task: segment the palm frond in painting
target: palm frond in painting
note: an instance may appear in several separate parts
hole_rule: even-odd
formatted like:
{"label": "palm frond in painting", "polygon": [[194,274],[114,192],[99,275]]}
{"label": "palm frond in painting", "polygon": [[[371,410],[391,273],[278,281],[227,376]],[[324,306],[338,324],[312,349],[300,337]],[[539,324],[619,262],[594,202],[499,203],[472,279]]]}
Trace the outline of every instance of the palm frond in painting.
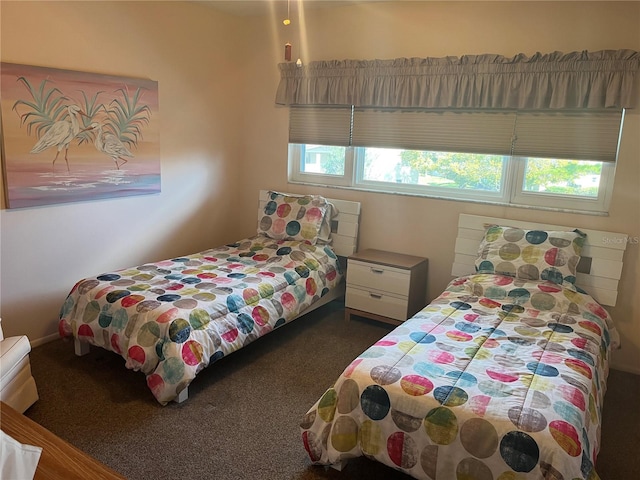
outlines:
{"label": "palm frond in painting", "polygon": [[90,98],[84,91],[81,91],[83,99],[81,103],[81,108],[87,116],[81,116],[81,130],[77,136],[79,145],[86,143],[91,143],[92,139],[91,135],[88,129],[96,116],[98,116],[100,110],[107,112],[106,106],[102,103],[98,103],[98,97],[105,92],[101,91],[96,92],[94,96]]}
{"label": "palm frond in painting", "polygon": [[[58,88],[47,88],[48,79],[43,80],[37,88],[30,83],[23,75],[16,80],[25,86],[33,101],[22,99],[17,100],[14,104],[12,109],[19,115],[21,126],[26,125],[28,136],[35,128],[35,133],[38,138],[57,121],[64,117],[67,113],[64,102],[64,96]],[[26,107],[29,111],[21,114],[18,108],[20,106]]]}
{"label": "palm frond in painting", "polygon": [[138,88],[132,97],[125,87],[115,90],[122,93],[122,98],[116,98],[112,100],[107,111],[109,118],[109,125],[106,127],[112,129],[112,133],[118,137],[120,141],[130,146],[136,146],[138,141],[142,139],[142,127],[148,125],[151,111],[148,105],[141,103],[143,88]]}

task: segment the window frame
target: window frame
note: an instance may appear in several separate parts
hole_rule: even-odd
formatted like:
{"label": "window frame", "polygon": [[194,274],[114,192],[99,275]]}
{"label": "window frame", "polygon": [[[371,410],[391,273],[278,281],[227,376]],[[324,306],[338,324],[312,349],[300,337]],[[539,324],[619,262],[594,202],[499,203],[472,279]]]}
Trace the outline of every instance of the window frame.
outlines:
{"label": "window frame", "polygon": [[365,147],[345,147],[345,175],[332,175],[304,172],[302,168],[305,144],[289,144],[289,182],[323,186],[331,186],[373,192],[482,203],[548,210],[565,211],[587,214],[606,215],[612,195],[615,172],[615,162],[602,162],[602,169],[597,197],[591,197],[552,193],[530,192],[523,189],[527,157],[503,156],[503,172],[500,192],[489,192],[400,183],[363,180]]}
{"label": "window frame", "polygon": [[[288,175],[289,182],[395,194],[419,196],[520,207],[601,215],[607,215],[613,191],[616,162],[624,124],[625,109],[516,110],[512,109],[431,109],[356,107],[352,105],[297,105],[290,108]],[[500,192],[365,179],[366,149],[384,149],[441,152],[466,152],[493,156],[504,159]],[[597,197],[545,191],[528,191],[524,189],[526,165],[529,159],[572,160],[600,162],[601,170]],[[341,146],[345,151],[343,175],[304,172],[305,145]]]}
{"label": "window frame", "polygon": [[[353,147],[355,160],[355,172],[352,185],[358,187],[372,191],[382,191],[390,193],[404,193],[422,196],[428,196],[454,199],[457,200],[483,200],[493,202],[505,202],[508,197],[507,189],[504,181],[501,182],[501,188],[499,192],[489,192],[478,190],[468,190],[453,188],[390,182],[382,182],[364,179],[365,147]],[[503,157],[503,165],[502,169],[503,179],[508,175],[508,168],[507,157]]]}
{"label": "window frame", "polygon": [[348,187],[353,187],[352,176],[354,161],[352,147],[345,147],[345,175],[325,174],[310,172],[304,172],[301,168],[305,158],[305,150],[306,144],[289,144],[288,148],[289,168],[289,181],[292,183],[307,183],[317,185],[326,185]]}
{"label": "window frame", "polygon": [[527,157],[513,157],[515,164],[515,168],[514,191],[512,195],[512,203],[519,205],[524,205],[534,207],[543,207],[548,209],[567,210],[578,210],[593,213],[607,213],[613,189],[613,184],[615,173],[615,162],[602,162],[602,167],[598,189],[598,197],[592,197],[552,193],[532,192],[524,190],[523,186],[524,184]]}

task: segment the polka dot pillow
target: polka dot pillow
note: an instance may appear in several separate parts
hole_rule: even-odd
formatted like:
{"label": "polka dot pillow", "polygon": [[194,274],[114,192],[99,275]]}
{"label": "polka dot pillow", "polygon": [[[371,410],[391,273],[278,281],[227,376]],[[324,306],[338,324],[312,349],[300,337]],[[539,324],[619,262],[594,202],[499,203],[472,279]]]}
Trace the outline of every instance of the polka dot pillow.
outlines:
{"label": "polka dot pillow", "polygon": [[301,196],[289,195],[276,192],[269,192],[269,199],[264,208],[259,211],[259,218],[258,233],[277,240],[293,240],[306,241],[312,244],[316,244],[324,218],[328,208],[328,203],[325,198],[317,195],[305,195]]}
{"label": "polka dot pillow", "polygon": [[549,281],[559,284],[566,282],[575,283],[577,266],[586,235],[578,230],[570,231],[556,231],[528,230],[507,226],[491,225],[487,229],[479,248],[478,255],[475,264],[477,272],[502,274],[524,280],[538,280]]}

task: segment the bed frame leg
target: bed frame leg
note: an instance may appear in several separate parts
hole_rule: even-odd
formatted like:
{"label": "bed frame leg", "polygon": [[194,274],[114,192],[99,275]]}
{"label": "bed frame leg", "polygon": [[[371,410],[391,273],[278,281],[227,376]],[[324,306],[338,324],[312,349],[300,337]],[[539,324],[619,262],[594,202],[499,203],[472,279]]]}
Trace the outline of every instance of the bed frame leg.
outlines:
{"label": "bed frame leg", "polygon": [[183,389],[173,401],[177,403],[181,403],[187,400],[188,398],[188,387],[184,389]]}
{"label": "bed frame leg", "polygon": [[76,338],[75,337],[74,342],[75,354],[78,356],[82,356],[88,354],[90,350],[90,344],[85,342],[82,342]]}
{"label": "bed frame leg", "polygon": [[347,464],[348,462],[348,460],[341,460],[340,462],[332,464],[331,467],[332,468],[338,471],[342,471]]}

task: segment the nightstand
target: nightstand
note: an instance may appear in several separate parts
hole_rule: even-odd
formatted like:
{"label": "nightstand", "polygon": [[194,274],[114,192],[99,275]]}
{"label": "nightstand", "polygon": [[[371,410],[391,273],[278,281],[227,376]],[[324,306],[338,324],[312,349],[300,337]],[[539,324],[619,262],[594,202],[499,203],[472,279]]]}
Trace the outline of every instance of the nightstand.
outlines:
{"label": "nightstand", "polygon": [[427,258],[371,249],[356,253],[347,258],[345,317],[348,321],[351,315],[361,316],[396,325],[400,324],[426,306]]}

